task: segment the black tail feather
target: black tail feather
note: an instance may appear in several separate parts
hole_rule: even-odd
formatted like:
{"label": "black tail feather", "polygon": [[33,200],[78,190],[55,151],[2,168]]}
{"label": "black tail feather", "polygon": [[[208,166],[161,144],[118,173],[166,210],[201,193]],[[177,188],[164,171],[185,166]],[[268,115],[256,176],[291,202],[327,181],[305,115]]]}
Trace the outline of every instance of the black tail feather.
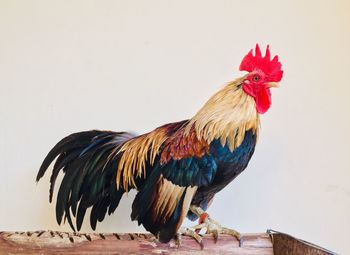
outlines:
{"label": "black tail feather", "polygon": [[46,171],[49,166],[56,157],[62,153],[64,153],[67,148],[74,149],[82,146],[88,141],[99,133],[104,132],[102,131],[92,130],[94,131],[88,131],[76,133],[70,135],[61,140],[61,141],[54,146],[45,158],[41,166],[37,175],[36,181],[39,181],[41,177],[42,178]]}
{"label": "black tail feather", "polygon": [[113,156],[119,147],[125,142],[133,137],[130,133],[119,133],[108,131],[100,131],[95,130],[72,134],[63,139],[53,147],[44,160],[37,175],[36,182],[41,179],[52,162],[56,159],[50,179],[49,200],[51,203],[56,180],[61,170],[65,173],[57,194],[56,211],[56,218],[59,225],[64,220],[68,222],[72,229],[75,231],[72,215],[76,218],[76,228],[80,231],[87,208],[92,207],[90,222],[93,229],[96,228],[97,221],[102,221],[106,213],[110,214],[114,212],[118,205],[124,193],[123,189],[117,190],[115,182],[118,163],[121,155]]}

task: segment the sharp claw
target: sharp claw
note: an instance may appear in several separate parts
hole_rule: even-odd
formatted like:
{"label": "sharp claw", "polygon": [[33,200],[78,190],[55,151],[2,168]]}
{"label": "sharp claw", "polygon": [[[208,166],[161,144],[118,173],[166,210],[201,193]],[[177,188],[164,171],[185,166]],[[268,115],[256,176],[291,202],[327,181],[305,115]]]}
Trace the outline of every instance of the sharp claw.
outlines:
{"label": "sharp claw", "polygon": [[243,236],[240,235],[239,239],[237,238],[239,242],[239,247],[242,247],[243,245]]}
{"label": "sharp claw", "polygon": [[213,230],[212,233],[214,238],[214,242],[217,243],[219,234],[218,230]]}
{"label": "sharp claw", "polygon": [[242,237],[240,233],[232,229],[224,228],[222,228],[222,233],[224,234],[228,234],[235,237],[240,243],[240,247],[241,245],[241,243]]}
{"label": "sharp claw", "polygon": [[203,246],[203,242],[202,237],[198,234],[194,232],[194,237],[198,243],[202,246]]}
{"label": "sharp claw", "polygon": [[193,234],[193,236],[192,236],[200,246],[201,250],[203,250],[204,246],[203,241],[201,236],[194,231]]}
{"label": "sharp claw", "polygon": [[205,249],[204,248],[204,245],[202,239],[199,243],[201,250]]}
{"label": "sharp claw", "polygon": [[178,249],[180,247],[181,243],[181,234],[179,233],[178,232],[175,236],[175,244],[177,247]]}

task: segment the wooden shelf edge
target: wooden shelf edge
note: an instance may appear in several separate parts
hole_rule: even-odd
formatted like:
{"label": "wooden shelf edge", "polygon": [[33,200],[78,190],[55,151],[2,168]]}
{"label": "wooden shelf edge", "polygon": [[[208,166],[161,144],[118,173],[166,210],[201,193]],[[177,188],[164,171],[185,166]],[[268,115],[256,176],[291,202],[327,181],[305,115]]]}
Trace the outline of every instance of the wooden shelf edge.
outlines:
{"label": "wooden shelf edge", "polygon": [[183,236],[181,244],[179,247],[172,241],[166,244],[158,242],[156,238],[151,234],[135,233],[124,234],[110,233],[73,233],[53,231],[30,231],[26,232],[0,232],[0,254],[66,254],[165,254],[186,254],[190,252],[197,254],[226,254],[273,255],[273,250],[272,243],[269,235],[265,233],[261,234],[247,234],[243,235],[243,240],[240,248],[238,240],[231,236],[225,235],[219,236],[219,240],[215,243],[211,235],[207,235],[203,236],[204,249],[193,239],[189,237]]}
{"label": "wooden shelf edge", "polygon": [[192,238],[183,236],[180,247],[176,245],[175,240],[165,244],[159,242],[152,234],[138,233],[77,233],[53,231],[47,231],[7,232],[0,232],[0,254],[56,254],[83,254],[85,255],[98,254],[175,254],[179,255],[186,254],[221,254],[244,255],[284,255],[288,254],[295,255],[335,255],[337,254],[310,243],[280,232],[269,230],[265,233],[251,234],[244,234],[240,243],[234,237],[226,235],[220,235],[216,244],[211,235],[203,235],[203,248]]}

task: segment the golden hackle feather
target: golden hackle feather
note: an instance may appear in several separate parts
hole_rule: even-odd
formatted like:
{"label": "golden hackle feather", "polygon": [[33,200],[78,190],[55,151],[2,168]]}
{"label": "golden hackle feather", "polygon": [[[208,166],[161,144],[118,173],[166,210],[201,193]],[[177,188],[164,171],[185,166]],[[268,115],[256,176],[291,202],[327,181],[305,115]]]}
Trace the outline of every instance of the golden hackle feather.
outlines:
{"label": "golden hackle feather", "polygon": [[244,77],[231,82],[210,98],[207,102],[190,121],[186,127],[186,133],[190,133],[191,127],[195,129],[198,138],[203,138],[209,145],[214,139],[219,139],[223,147],[226,143],[231,151],[232,151],[240,145],[244,138],[245,132],[251,129],[258,134],[259,124],[259,115],[256,110],[255,102],[253,98],[245,93],[241,87]]}
{"label": "golden hackle feather", "polygon": [[149,133],[141,136],[140,136],[128,141],[123,145],[119,151],[123,153],[118,166],[116,179],[117,189],[121,188],[121,183],[126,192],[127,190],[128,192],[129,186],[135,187],[136,189],[135,177],[145,177],[146,171],[146,163],[149,159],[150,164],[153,165],[156,157],[162,144],[167,139],[166,128],[159,128]]}

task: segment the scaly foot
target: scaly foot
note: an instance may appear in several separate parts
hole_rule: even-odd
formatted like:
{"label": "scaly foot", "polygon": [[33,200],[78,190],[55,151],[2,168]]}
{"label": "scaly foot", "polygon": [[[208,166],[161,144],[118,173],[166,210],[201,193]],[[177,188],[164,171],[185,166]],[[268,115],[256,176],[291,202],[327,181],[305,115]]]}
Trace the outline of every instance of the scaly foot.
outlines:
{"label": "scaly foot", "polygon": [[181,227],[175,237],[175,242],[178,247],[181,245],[182,235],[191,237],[196,240],[196,241],[200,246],[202,250],[203,248],[203,243],[202,238],[199,234],[195,232],[195,230],[185,227]]}
{"label": "scaly foot", "polygon": [[217,242],[220,233],[221,234],[227,234],[235,237],[239,242],[239,246],[241,247],[242,243],[242,238],[241,234],[237,231],[236,230],[223,227],[218,222],[214,220],[203,210],[199,207],[191,206],[189,209],[199,217],[199,224],[192,228],[199,232],[201,229],[205,228],[207,234],[212,234],[214,238],[214,241]]}

